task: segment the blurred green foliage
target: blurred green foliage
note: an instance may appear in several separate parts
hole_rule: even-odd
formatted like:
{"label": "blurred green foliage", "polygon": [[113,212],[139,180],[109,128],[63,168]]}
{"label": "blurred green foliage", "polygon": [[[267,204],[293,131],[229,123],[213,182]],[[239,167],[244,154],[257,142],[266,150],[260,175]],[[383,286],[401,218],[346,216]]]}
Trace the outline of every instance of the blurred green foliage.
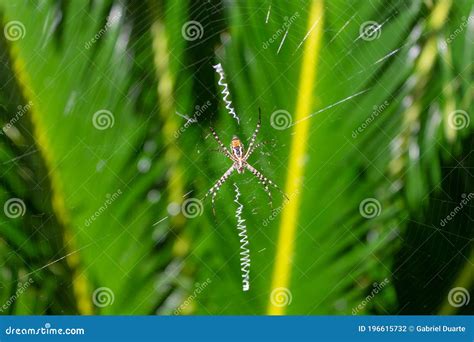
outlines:
{"label": "blurred green foliage", "polygon": [[[230,165],[226,158],[212,150],[218,147],[208,131],[211,124],[227,145],[235,133],[247,143],[255,127],[259,107],[264,115],[259,141],[268,141],[249,161],[283,189],[288,182],[291,143],[305,143],[300,198],[288,290],[292,301],[283,309],[286,314],[350,314],[363,303],[356,313],[397,314],[472,313],[472,303],[458,308],[448,304],[448,291],[457,286],[472,290],[472,202],[445,225],[440,224],[472,190],[474,20],[472,1],[366,1],[328,0],[323,2],[324,19],[314,25],[322,34],[321,49],[313,63],[318,68],[313,82],[308,137],[295,136],[295,125],[283,130],[272,127],[271,114],[283,110],[293,116],[300,95],[299,82],[304,76],[303,55],[306,48],[311,1],[120,1],[0,0],[0,15],[4,33],[0,38],[0,122],[4,128],[0,133],[0,204],[4,208],[0,222],[0,306],[3,314],[266,314],[271,298],[278,242],[284,205],[282,196],[274,191],[273,215],[263,188],[251,174],[233,175],[217,194],[215,218],[207,199],[194,219],[182,214],[182,202],[190,198],[200,199]],[[250,243],[251,291],[242,292],[233,182],[239,184]],[[213,65],[223,63],[240,126],[230,117],[224,107]],[[361,215],[360,203],[372,197],[381,206],[373,219]],[[9,213],[6,204],[11,199],[20,200],[20,215]],[[185,35],[190,21],[197,21],[198,38]],[[362,30],[370,21],[379,27],[367,37]],[[389,284],[367,301],[374,288],[387,279]],[[182,115],[198,118],[191,124]]]}

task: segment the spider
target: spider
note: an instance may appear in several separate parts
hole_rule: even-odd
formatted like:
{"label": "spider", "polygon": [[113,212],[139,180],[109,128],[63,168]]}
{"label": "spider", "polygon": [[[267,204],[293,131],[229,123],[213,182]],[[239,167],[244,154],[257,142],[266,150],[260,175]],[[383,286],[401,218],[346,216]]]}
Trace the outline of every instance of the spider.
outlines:
{"label": "spider", "polygon": [[261,143],[255,145],[256,138],[261,125],[261,112],[259,108],[259,115],[256,128],[250,140],[248,149],[245,151],[244,146],[240,139],[235,134],[232,139],[230,146],[232,153],[226,148],[213,128],[210,127],[212,134],[221,148],[217,149],[230,159],[233,163],[231,167],[225,172],[209,190],[204,197],[204,200],[207,196],[212,195],[211,203],[212,202],[213,213],[215,216],[215,208],[214,204],[217,193],[222,185],[235,170],[240,174],[244,172],[246,169],[258,178],[269,198],[269,205],[272,206],[272,195],[269,188],[269,184],[273,186],[283,194],[288,200],[288,198],[275,183],[266,177],[259,171],[247,162],[248,159],[257,148],[263,144]]}

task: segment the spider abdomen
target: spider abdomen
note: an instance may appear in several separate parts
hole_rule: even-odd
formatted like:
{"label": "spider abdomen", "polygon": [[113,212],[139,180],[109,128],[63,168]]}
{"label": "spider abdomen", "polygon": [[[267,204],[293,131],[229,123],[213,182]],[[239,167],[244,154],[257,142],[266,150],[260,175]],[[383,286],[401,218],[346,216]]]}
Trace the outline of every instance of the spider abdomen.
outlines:
{"label": "spider abdomen", "polygon": [[237,136],[233,136],[231,143],[231,149],[233,154],[237,159],[241,159],[243,157],[244,153],[244,149],[243,145],[241,141]]}
{"label": "spider abdomen", "polygon": [[234,167],[240,175],[242,173],[245,171],[245,162],[242,160],[240,160],[234,163]]}

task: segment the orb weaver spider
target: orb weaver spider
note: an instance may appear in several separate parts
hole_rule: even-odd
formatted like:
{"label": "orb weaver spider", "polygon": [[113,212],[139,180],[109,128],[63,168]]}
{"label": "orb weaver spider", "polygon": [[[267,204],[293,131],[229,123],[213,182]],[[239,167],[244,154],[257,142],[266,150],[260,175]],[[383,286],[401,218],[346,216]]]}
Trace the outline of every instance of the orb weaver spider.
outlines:
{"label": "orb weaver spider", "polygon": [[222,185],[235,170],[240,174],[244,172],[246,169],[259,179],[260,182],[263,186],[265,191],[268,195],[270,200],[268,205],[272,206],[272,195],[268,185],[271,185],[278,190],[288,199],[286,195],[276,184],[266,177],[259,171],[247,162],[248,159],[256,149],[264,143],[255,144],[256,139],[261,125],[261,112],[259,108],[259,115],[256,128],[250,140],[248,149],[245,151],[244,146],[240,139],[235,134],[232,139],[230,146],[232,153],[228,150],[212,127],[210,127],[211,132],[220,147],[218,150],[231,160],[233,163],[231,167],[225,172],[209,190],[204,197],[204,199],[211,195],[212,195],[211,199],[214,216],[215,214],[215,208],[214,204],[217,193]]}

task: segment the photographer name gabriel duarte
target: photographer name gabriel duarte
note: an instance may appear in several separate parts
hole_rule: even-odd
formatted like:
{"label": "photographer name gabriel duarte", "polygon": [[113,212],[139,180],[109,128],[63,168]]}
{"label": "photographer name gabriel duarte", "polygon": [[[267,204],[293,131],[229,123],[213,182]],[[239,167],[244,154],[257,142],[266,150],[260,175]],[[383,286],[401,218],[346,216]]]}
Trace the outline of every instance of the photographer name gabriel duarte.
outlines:
{"label": "photographer name gabriel duarte", "polygon": [[429,325],[431,326],[425,325],[421,325],[416,326],[416,331],[419,332],[466,332],[466,327],[462,326],[457,326],[437,325]]}

